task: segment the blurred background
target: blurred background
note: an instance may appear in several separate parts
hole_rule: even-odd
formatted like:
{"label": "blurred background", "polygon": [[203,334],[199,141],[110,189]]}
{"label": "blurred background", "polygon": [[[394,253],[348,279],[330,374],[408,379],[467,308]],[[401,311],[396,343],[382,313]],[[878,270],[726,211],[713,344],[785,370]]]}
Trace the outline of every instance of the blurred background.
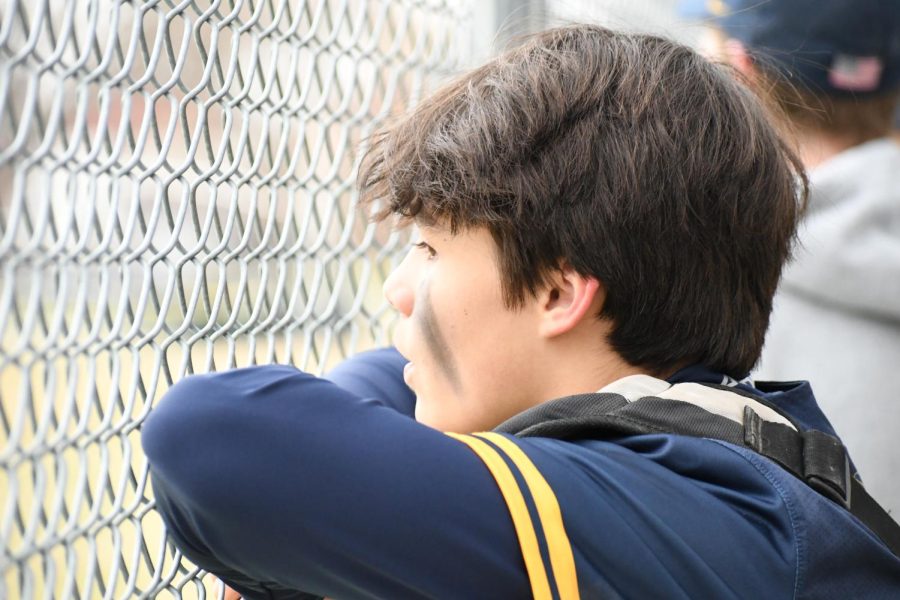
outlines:
{"label": "blurred background", "polygon": [[200,0],[10,0],[0,7],[0,505],[0,598],[202,598],[222,594],[219,584],[187,562],[168,544],[153,502],[139,440],[140,423],[172,382],[192,373],[278,361],[319,374],[350,353],[388,343],[393,316],[381,296],[381,282],[408,245],[408,234],[370,225],[355,209],[354,177],[361,144],[382,121],[405,111],[452,74],[481,62],[522,33],[578,20],[659,33],[693,44],[699,26],[677,20],[674,0]]}

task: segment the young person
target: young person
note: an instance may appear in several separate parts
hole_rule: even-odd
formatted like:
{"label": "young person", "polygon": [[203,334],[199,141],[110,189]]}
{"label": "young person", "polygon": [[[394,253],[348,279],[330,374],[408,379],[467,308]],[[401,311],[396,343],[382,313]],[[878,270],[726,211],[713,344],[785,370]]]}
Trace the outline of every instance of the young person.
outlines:
{"label": "young person", "polygon": [[[418,226],[420,239],[385,284],[386,297],[402,316],[396,332],[396,348],[359,355],[322,380],[281,364],[187,377],[172,387],[142,427],[157,503],[171,537],[186,556],[249,598],[338,598],[871,597],[900,591],[900,559],[846,508],[847,495],[828,496],[757,451],[712,433],[724,423],[758,440],[777,430],[788,439],[827,439],[845,464],[841,445],[823,433],[834,433],[804,382],[759,389],[740,382],[758,359],[778,278],[804,201],[802,167],[774,131],[757,99],[728,70],[667,39],[572,25],[544,32],[453,82],[373,139],[359,174],[362,196],[381,219],[395,215]],[[592,430],[600,407],[612,407],[619,430]],[[687,432],[700,423],[706,436],[671,434],[675,421]],[[667,411],[659,427],[645,425],[661,414],[654,407]]]}
{"label": "young person", "polygon": [[755,91],[769,98],[782,112],[790,137],[811,177],[810,207],[799,230],[800,242],[795,260],[785,269],[756,378],[809,380],[819,401],[847,445],[871,493],[897,515],[900,507],[900,440],[891,425],[900,421],[900,403],[893,387],[900,358],[900,145],[891,136],[894,115],[900,106],[900,2],[876,0],[795,0],[785,1],[727,0],[715,3],[684,2],[683,9],[708,19],[707,49],[742,73]]}

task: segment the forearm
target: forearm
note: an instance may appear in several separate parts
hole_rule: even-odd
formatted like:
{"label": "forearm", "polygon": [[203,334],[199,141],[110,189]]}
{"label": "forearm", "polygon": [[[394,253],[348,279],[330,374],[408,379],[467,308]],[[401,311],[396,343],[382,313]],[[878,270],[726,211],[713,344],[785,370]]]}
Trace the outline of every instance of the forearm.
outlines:
{"label": "forearm", "polygon": [[[515,533],[495,484],[478,459],[460,443],[373,401],[363,400],[331,383],[281,365],[191,377],[174,386],[145,424],[143,440],[150,463],[160,509],[177,545],[192,559],[243,590],[285,590],[286,597],[306,598],[293,590],[337,597],[418,597],[429,594],[470,594],[473,589],[511,590],[525,585]],[[460,557],[453,568],[432,572],[450,556]]]}
{"label": "forearm", "polygon": [[412,417],[415,409],[415,395],[403,380],[403,368],[407,361],[393,346],[360,353],[345,360],[327,374],[325,378],[335,383],[342,388],[361,398],[375,399],[403,414]]}

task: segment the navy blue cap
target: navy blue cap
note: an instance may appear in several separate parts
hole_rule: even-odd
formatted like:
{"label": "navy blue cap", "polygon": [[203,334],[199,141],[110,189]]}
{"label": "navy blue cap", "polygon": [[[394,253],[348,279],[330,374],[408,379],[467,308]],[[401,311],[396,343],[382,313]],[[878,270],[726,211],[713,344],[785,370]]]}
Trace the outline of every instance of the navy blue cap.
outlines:
{"label": "navy blue cap", "polygon": [[808,87],[812,92],[833,95],[867,96],[890,91],[900,88],[900,0],[681,0],[678,13],[685,18],[705,19],[725,32],[728,37],[739,40],[759,61],[761,68],[773,68],[790,81]]}

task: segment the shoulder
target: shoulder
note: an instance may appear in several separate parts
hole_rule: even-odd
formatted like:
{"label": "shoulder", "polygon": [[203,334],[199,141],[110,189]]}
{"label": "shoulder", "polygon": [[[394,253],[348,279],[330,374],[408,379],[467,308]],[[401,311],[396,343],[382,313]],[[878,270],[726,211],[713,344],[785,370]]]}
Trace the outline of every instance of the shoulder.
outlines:
{"label": "shoulder", "polygon": [[[837,592],[849,597],[900,589],[900,565],[890,552],[846,510],[821,496],[768,459],[747,450],[721,441],[664,434],[629,437],[613,441],[566,441],[537,438],[515,440],[544,475],[557,496],[578,564],[580,588],[600,596],[624,587],[642,597],[732,597],[736,595],[750,597],[794,597],[798,595]],[[854,569],[832,569],[833,564],[854,564]]]}
{"label": "shoulder", "polygon": [[758,597],[792,597],[802,559],[802,521],[793,511],[793,489],[779,489],[779,480],[727,445],[703,439],[657,434],[631,437],[613,442],[597,441],[568,442],[543,438],[515,439],[545,478],[557,496],[578,566],[580,588],[586,593],[604,594],[624,586],[638,597],[671,597],[675,589],[687,597],[732,597],[736,588]]}

